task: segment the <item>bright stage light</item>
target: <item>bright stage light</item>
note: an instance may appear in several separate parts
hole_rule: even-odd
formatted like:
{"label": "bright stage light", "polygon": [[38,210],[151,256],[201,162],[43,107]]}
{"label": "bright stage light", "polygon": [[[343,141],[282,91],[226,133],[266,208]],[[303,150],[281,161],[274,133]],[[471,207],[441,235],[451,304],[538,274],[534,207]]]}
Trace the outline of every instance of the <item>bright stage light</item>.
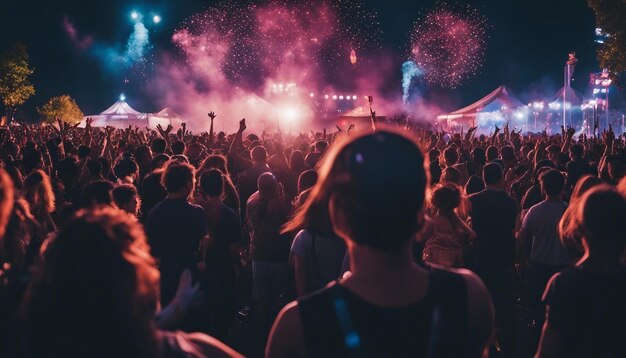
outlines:
{"label": "bright stage light", "polygon": [[119,100],[121,101],[125,101],[126,97],[123,93],[121,95],[120,93]]}
{"label": "bright stage light", "polygon": [[355,95],[353,95],[352,98],[353,100],[357,100],[357,96]]}
{"label": "bright stage light", "polygon": [[153,18],[153,22],[156,24],[160,23],[162,19],[161,18],[159,15],[154,15]]}
{"label": "bright stage light", "polygon": [[333,100],[337,100],[337,96],[335,95],[333,95],[332,98]]}
{"label": "bright stage light", "polygon": [[339,97],[340,100],[343,100],[344,98],[343,94],[342,96],[341,94]]}
{"label": "bright stage light", "polygon": [[314,93],[310,93],[310,96],[311,98],[314,97]]}
{"label": "bright stage light", "polygon": [[324,95],[324,99],[329,99],[329,95]]}
{"label": "bright stage light", "polygon": [[133,20],[137,20],[139,17],[139,13],[135,12],[137,11],[132,11],[134,12],[131,12],[130,16]]}
{"label": "bright stage light", "polygon": [[290,122],[294,122],[295,121],[299,118],[300,114],[300,113],[297,107],[285,107],[280,110],[281,115],[284,119]]}

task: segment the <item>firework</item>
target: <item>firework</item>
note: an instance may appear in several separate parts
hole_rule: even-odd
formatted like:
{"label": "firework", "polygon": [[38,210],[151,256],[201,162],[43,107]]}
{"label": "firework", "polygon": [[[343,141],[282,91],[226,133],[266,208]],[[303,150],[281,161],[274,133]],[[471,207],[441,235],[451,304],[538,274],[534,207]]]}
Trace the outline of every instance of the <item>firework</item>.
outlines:
{"label": "firework", "polygon": [[486,42],[486,35],[487,23],[485,17],[469,6],[458,10],[452,10],[443,5],[438,5],[436,9],[426,14],[422,20],[417,22],[411,38],[412,42],[411,50],[413,59],[419,67],[424,70],[424,78],[431,85],[449,88],[455,88],[475,75],[482,66]]}
{"label": "firework", "polygon": [[243,4],[239,2],[225,1],[189,18],[173,35],[173,41],[183,52],[192,66],[210,64],[219,68],[223,76],[237,85],[252,86],[263,83],[269,78],[284,81],[290,80],[299,82],[324,81],[323,75],[332,76],[332,69],[345,69],[345,53],[352,51],[371,51],[379,47],[380,31],[376,15],[357,2],[348,1],[322,2],[275,1],[257,4]]}

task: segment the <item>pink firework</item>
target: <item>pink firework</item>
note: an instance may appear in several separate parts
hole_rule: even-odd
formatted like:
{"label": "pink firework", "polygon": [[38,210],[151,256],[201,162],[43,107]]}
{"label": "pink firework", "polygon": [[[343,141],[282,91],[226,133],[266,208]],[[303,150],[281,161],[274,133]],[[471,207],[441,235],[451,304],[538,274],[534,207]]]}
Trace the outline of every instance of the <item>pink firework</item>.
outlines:
{"label": "pink firework", "polygon": [[455,88],[475,75],[482,66],[486,43],[486,30],[488,26],[485,17],[473,8],[468,7],[459,11],[454,11],[440,4],[438,8],[428,13],[421,21],[417,22],[411,38],[412,42],[411,50],[413,59],[424,72],[424,78],[430,85],[448,88]]}

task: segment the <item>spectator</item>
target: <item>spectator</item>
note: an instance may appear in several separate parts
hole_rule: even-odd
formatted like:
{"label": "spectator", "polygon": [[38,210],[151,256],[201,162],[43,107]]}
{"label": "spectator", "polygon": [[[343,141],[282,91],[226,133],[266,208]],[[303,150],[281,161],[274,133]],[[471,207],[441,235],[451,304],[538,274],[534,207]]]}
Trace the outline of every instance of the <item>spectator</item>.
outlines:
{"label": "spectator", "polygon": [[[303,209],[302,213],[308,213],[314,205],[328,205],[334,231],[348,242],[352,272],[351,276],[316,293],[286,306],[276,320],[266,350],[267,357],[302,356],[347,356],[351,353],[370,356],[398,356],[430,354],[437,356],[482,356],[490,343],[492,331],[492,314],[488,296],[480,281],[468,271],[453,273],[437,269],[423,269],[414,263],[411,252],[411,239],[422,223],[425,190],[428,185],[423,156],[417,145],[403,136],[382,130],[370,135],[352,136],[326,155],[314,193]],[[423,297],[432,297],[445,313],[439,328],[431,328],[432,306]],[[428,340],[430,329],[439,330],[433,337],[441,337],[442,341]],[[337,314],[343,325],[337,323]],[[472,332],[471,338],[467,335],[468,329]],[[467,319],[458,320],[460,314]]]}
{"label": "spectator", "polygon": [[128,216],[116,209],[109,208],[82,213],[58,233],[48,246],[43,262],[38,266],[24,302],[25,322],[25,342],[23,349],[27,357],[51,357],[66,356],[101,357],[154,356],[167,357],[190,356],[240,356],[236,352],[218,341],[201,333],[166,332],[157,330],[154,324],[154,317],[158,304],[158,287],[159,273],[149,253],[142,228]]}
{"label": "spectator", "polygon": [[134,185],[128,184],[120,184],[115,187],[112,192],[113,198],[115,203],[117,207],[132,215],[137,219],[140,210],[141,202],[137,190]]}
{"label": "spectator", "polygon": [[189,201],[195,186],[194,168],[189,164],[177,162],[172,162],[166,167],[162,177],[162,183],[167,192],[167,197],[150,210],[146,224],[146,229],[152,253],[159,261],[159,268],[161,275],[161,304],[165,307],[172,299],[176,291],[179,277],[186,268],[195,273],[200,241],[208,234],[207,224],[204,210],[200,206],[192,204]]}
{"label": "spectator", "polygon": [[513,289],[515,254],[515,239],[514,234],[518,212],[516,202],[504,192],[503,174],[502,167],[497,163],[488,163],[483,170],[483,179],[487,188],[480,192],[469,197],[471,206],[469,215],[472,222],[472,229],[477,233],[476,244],[475,271],[482,279],[490,293],[494,303],[498,330],[496,337],[501,346],[503,354],[510,355],[514,353],[514,344],[515,324],[514,315],[515,301]]}
{"label": "spectator", "polygon": [[622,260],[626,246],[624,220],[626,216],[626,199],[613,188],[605,185],[593,187],[582,196],[576,218],[572,223],[582,233],[585,252],[584,257],[574,267],[568,268],[552,277],[544,295],[544,300],[547,306],[547,315],[537,355],[539,357],[548,357],[561,356],[565,357],[582,356],[617,357],[626,356],[626,309],[623,303],[626,299],[626,269]]}
{"label": "spectator", "polygon": [[56,227],[51,215],[55,209],[55,197],[49,177],[44,171],[39,169],[32,172],[24,180],[23,194],[24,198],[29,204],[31,213],[41,221],[42,228],[46,234],[55,231]]}
{"label": "spectator", "polygon": [[569,260],[568,256],[561,242],[557,232],[558,225],[567,207],[566,203],[561,200],[565,183],[565,179],[561,173],[554,169],[549,169],[540,175],[541,190],[545,196],[545,200],[531,207],[523,221],[521,229],[517,236],[519,256],[524,263],[528,264],[529,292],[533,310],[534,318],[538,327],[542,327],[545,309],[541,302],[541,296],[550,278],[556,273],[565,268]]}

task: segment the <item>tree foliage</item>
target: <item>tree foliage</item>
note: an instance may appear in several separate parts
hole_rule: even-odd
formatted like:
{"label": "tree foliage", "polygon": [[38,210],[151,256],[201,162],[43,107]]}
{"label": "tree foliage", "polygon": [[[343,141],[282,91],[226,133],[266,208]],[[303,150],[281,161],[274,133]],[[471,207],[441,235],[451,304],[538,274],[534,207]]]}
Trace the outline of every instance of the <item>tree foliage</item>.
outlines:
{"label": "tree foliage", "polygon": [[25,45],[17,44],[8,50],[0,56],[0,97],[5,107],[9,112],[14,111],[23,104],[28,99],[35,94],[35,87],[30,83],[29,78],[34,71],[29,65],[29,58]]}
{"label": "tree foliage", "polygon": [[598,48],[598,59],[601,67],[608,69],[612,77],[622,86],[626,84],[626,1],[622,0],[587,0],[590,7],[594,9],[597,27],[601,28],[603,32],[610,36],[604,41],[606,42]]}
{"label": "tree foliage", "polygon": [[54,123],[57,118],[59,118],[63,121],[72,124],[80,123],[84,115],[75,101],[68,95],[60,95],[62,96],[53,97],[46,103],[38,109],[39,114],[43,117],[46,122],[50,123]]}

